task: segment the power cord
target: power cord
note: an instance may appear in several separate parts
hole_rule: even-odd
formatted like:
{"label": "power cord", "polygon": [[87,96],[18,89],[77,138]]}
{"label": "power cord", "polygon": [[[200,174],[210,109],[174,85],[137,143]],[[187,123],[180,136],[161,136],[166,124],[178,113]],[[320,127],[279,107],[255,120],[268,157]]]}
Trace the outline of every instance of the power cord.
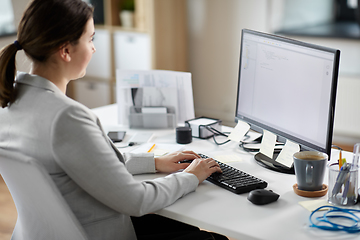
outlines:
{"label": "power cord", "polygon": [[228,137],[228,135],[226,135],[231,133],[229,132],[222,132],[210,126],[205,126],[207,130],[208,130],[213,133],[213,137],[212,135],[214,142],[218,145],[222,145],[227,143],[231,141],[230,139],[229,141],[229,139],[224,142],[221,143],[217,142],[216,138],[215,137],[220,135],[223,136]]}
{"label": "power cord", "polygon": [[[348,209],[336,207],[334,206],[326,205],[318,208],[312,212],[309,218],[310,223],[311,223],[310,227],[318,228],[323,230],[336,231],[344,231],[350,233],[356,233],[360,232],[360,218],[354,214],[356,213],[360,213],[360,210],[354,209]],[[314,218],[319,222],[314,223],[312,219],[315,213],[322,210],[324,208],[328,208],[330,209],[321,216]],[[345,225],[338,223],[334,222],[335,219],[339,219],[346,220],[346,222],[350,223],[349,225]]]}
{"label": "power cord", "polygon": [[332,144],[332,146],[330,147],[335,148],[341,151],[344,150],[342,148],[336,145]]}

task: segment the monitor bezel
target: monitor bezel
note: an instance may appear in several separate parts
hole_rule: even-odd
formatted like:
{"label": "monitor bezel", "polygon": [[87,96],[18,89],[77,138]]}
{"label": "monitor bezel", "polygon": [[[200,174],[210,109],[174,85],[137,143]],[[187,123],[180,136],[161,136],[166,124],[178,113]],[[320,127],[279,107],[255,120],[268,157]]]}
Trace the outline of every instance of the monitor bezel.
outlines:
{"label": "monitor bezel", "polygon": [[[263,129],[269,131],[273,133],[277,136],[277,141],[285,143],[287,139],[300,145],[301,151],[308,150],[313,150],[323,152],[328,154],[330,160],[333,132],[335,111],[336,97],[339,67],[340,57],[340,50],[317,45],[292,39],[286,37],[265,33],[252,30],[248,29],[243,29],[241,36],[240,49],[239,70],[238,74],[237,95],[237,99],[235,113],[235,119],[236,123],[239,120],[247,122],[250,126],[252,130],[262,133]],[[249,118],[238,113],[240,88],[240,83],[242,60],[244,33],[252,34],[257,36],[264,37],[271,39],[314,49],[327,52],[334,54],[333,73],[331,85],[330,102],[328,112],[328,125],[327,134],[325,148],[314,144],[307,141],[294,136],[290,134],[274,128],[250,118]]]}

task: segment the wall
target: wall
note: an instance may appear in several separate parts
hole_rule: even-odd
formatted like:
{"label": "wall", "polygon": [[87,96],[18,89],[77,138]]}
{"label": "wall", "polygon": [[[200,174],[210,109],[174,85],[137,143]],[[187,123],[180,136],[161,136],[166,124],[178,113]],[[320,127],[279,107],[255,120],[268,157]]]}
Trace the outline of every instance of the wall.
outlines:
{"label": "wall", "polygon": [[[196,116],[204,116],[221,119],[224,125],[234,126],[239,57],[239,49],[241,29],[246,28],[266,32],[272,32],[285,25],[298,26],[301,21],[294,21],[288,22],[289,16],[286,9],[297,9],[298,19],[303,17],[307,19],[305,24],[317,22],[318,23],[330,20],[329,13],[332,8],[328,0],[316,1],[315,5],[312,0],[301,1],[301,6],[297,0],[257,0],[253,1],[241,0],[228,0],[224,1],[212,0],[188,0],[188,23],[189,67],[192,74],[195,111]],[[291,37],[304,41],[339,49],[342,51],[341,55],[340,70],[334,128],[334,142],[351,145],[360,141],[360,102],[359,95],[360,77],[358,65],[359,57],[360,41],[351,40],[316,38],[307,38]],[[323,13],[316,14],[324,3],[326,7]],[[310,4],[313,10],[309,13],[303,9]]]}
{"label": "wall", "polygon": [[228,0],[224,1],[212,0],[188,0],[188,24],[189,68],[192,75],[195,112],[196,116],[206,116],[221,119],[224,125],[234,126],[235,120],[236,90],[237,86],[240,43],[241,29],[246,28],[261,31],[267,31],[268,1],[264,0]]}
{"label": "wall", "polygon": [[331,22],[334,18],[334,6],[333,1],[327,0],[300,0],[271,0],[272,10],[272,14],[271,18],[272,24],[272,31],[274,32],[280,30],[303,28],[308,26],[312,26]]}
{"label": "wall", "polygon": [[[237,79],[238,71],[241,29],[247,28],[265,32],[270,32],[277,29],[285,20],[284,10],[288,7],[289,2],[295,4],[293,0],[221,0],[187,0],[188,24],[188,57],[189,70],[192,74],[195,110],[196,116],[205,116],[222,119],[224,125],[234,126]],[[301,39],[302,40],[326,46],[339,48],[342,52],[335,121],[334,138],[339,141],[351,144],[355,142],[360,142],[360,127],[358,123],[360,116],[360,102],[353,100],[350,96],[358,96],[360,78],[358,66],[360,42],[352,40],[328,39],[309,39]],[[29,0],[12,0],[14,9],[16,26]],[[17,55],[17,66],[19,71],[29,71],[30,63],[21,50]],[[0,38],[0,48],[16,40],[16,36]],[[350,126],[356,131],[349,131],[346,126]],[[354,94],[348,94],[348,89],[354,90]],[[322,19],[327,19],[324,15]]]}
{"label": "wall", "polygon": [[[21,19],[23,13],[29,1],[30,0],[12,0],[13,8],[14,11],[15,25],[17,27]],[[30,67],[30,62],[24,53],[24,51],[18,51],[16,58],[17,58],[17,70],[20,71],[24,71],[26,72],[30,70],[31,66]],[[8,36],[6,37],[0,37],[0,49],[9,44],[14,42],[16,40],[16,36]]]}

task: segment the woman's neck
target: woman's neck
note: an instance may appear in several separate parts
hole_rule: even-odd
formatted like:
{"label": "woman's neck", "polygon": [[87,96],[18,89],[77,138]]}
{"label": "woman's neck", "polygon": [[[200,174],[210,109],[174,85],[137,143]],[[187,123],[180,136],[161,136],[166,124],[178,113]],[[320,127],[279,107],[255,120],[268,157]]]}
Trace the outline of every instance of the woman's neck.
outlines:
{"label": "woman's neck", "polygon": [[70,82],[63,76],[63,72],[61,68],[61,67],[55,65],[42,63],[34,63],[32,69],[30,73],[33,74],[37,75],[46,79],[52,82],[53,83],[65,94],[68,82]]}

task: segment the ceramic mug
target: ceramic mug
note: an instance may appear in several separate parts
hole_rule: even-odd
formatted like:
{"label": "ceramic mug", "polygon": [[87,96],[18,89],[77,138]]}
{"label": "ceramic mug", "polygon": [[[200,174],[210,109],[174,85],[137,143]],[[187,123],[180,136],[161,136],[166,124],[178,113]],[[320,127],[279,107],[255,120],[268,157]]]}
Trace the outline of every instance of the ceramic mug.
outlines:
{"label": "ceramic mug", "polygon": [[316,151],[301,151],[303,152],[298,152],[293,155],[295,173],[297,181],[298,189],[305,191],[318,191],[322,189],[324,177],[326,166],[328,159],[328,155],[324,153]]}

